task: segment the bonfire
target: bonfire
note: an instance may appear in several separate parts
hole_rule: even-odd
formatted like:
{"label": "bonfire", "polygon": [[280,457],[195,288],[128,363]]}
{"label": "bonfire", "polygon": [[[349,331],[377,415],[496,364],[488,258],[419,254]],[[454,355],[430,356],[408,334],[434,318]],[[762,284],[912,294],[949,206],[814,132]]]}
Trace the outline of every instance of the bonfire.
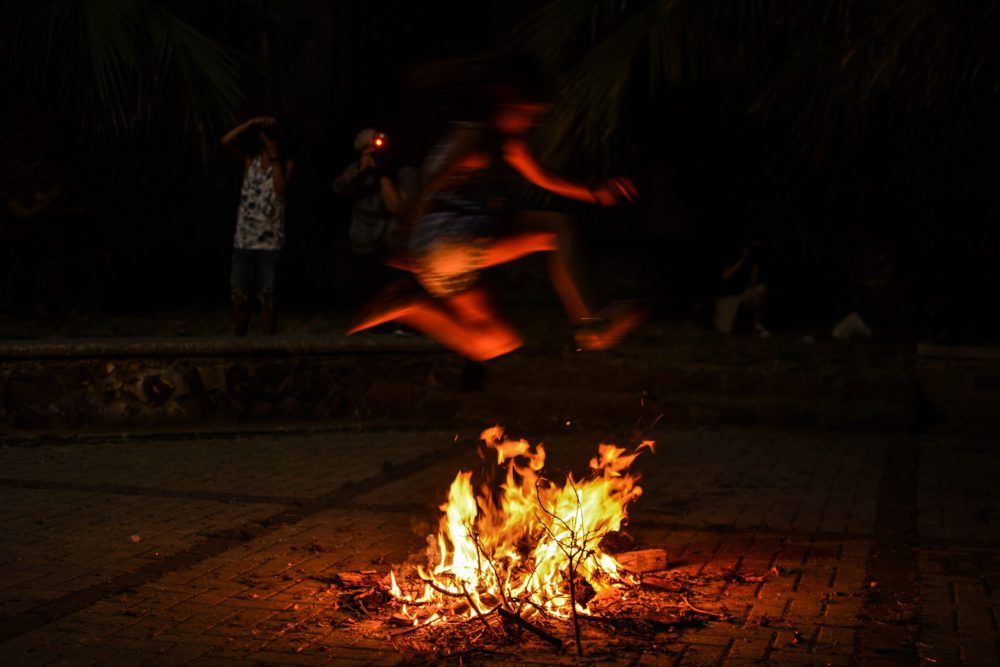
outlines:
{"label": "bonfire", "polygon": [[[425,562],[394,569],[384,578],[376,570],[338,574],[337,582],[343,591],[339,606],[374,622],[376,609],[392,613],[381,621],[406,628],[390,635],[400,648],[438,657],[499,647],[519,639],[522,630],[561,649],[567,624],[571,627],[577,653],[582,654],[581,624],[637,632],[644,638],[702,623],[706,618],[727,618],[726,612],[695,608],[688,600],[705,581],[668,568],[665,550],[656,548],[610,553],[609,544],[629,544],[624,532],[630,504],[642,495],[638,475],[629,469],[643,450],[653,451],[653,441],[640,441],[632,450],[603,443],[589,463],[589,472],[579,478],[571,474],[554,480],[545,473],[545,446],[506,438],[501,427],[492,427],[481,434],[499,475],[474,485],[472,471],[459,471],[451,484],[436,533],[429,535]],[[604,634],[604,651],[612,646]]]}
{"label": "bonfire", "polygon": [[[467,617],[483,619],[495,611],[509,620],[529,621],[537,615],[576,621],[578,614],[591,614],[587,603],[605,594],[620,595],[620,588],[637,584],[616,559],[601,549],[602,540],[610,533],[620,531],[627,519],[627,506],[642,494],[638,476],[629,472],[630,465],[644,449],[653,450],[653,441],[643,441],[631,452],[612,444],[601,444],[586,477],[578,480],[570,473],[561,484],[544,476],[545,446],[506,438],[500,426],[485,430],[481,437],[506,472],[498,492],[485,483],[477,492],[473,487],[471,472],[459,471],[450,487],[437,534],[430,537],[429,564],[418,568],[419,590],[404,590],[393,571],[391,578],[391,593],[402,605],[401,614],[415,625],[435,623],[445,613],[454,613],[456,599],[464,602]],[[540,627],[525,622],[525,626],[539,634]]]}

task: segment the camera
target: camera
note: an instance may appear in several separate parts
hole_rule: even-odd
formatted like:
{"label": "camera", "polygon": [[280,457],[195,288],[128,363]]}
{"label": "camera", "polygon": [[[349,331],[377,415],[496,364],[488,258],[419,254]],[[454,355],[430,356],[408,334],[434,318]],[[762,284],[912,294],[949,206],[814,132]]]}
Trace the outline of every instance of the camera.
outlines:
{"label": "camera", "polygon": [[376,167],[381,170],[385,165],[388,155],[389,138],[385,133],[379,132],[373,133],[371,146],[372,148],[371,155]]}
{"label": "camera", "polygon": [[281,126],[277,123],[270,123],[261,128],[261,133],[269,139],[273,141],[278,141],[281,137]]}

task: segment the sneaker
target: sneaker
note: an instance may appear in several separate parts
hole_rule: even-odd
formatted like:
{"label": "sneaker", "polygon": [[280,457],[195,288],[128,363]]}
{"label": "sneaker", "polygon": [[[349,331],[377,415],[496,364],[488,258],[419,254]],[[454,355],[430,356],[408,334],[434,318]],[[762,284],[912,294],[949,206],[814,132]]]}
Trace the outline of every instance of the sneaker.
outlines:
{"label": "sneaker", "polygon": [[615,302],[596,316],[589,319],[579,326],[574,333],[577,344],[581,350],[605,350],[615,346],[629,333],[640,325],[646,319],[646,310],[637,302],[633,301]]}

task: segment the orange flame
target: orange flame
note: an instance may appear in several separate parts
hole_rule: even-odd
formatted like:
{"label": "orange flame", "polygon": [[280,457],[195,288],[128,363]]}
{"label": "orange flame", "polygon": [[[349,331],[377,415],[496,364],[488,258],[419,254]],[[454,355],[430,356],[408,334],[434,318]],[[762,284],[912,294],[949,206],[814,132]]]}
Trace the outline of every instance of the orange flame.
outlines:
{"label": "orange flame", "polygon": [[[626,506],[642,494],[637,475],[628,474],[628,468],[643,449],[653,450],[653,441],[644,441],[631,453],[614,445],[600,444],[597,456],[590,460],[591,474],[579,481],[570,474],[561,486],[542,476],[546,451],[540,442],[536,447],[524,440],[506,440],[500,426],[485,430],[480,437],[496,452],[498,466],[506,463],[506,474],[497,494],[485,483],[477,496],[473,489],[472,472],[459,472],[451,485],[437,534],[430,537],[430,565],[418,571],[425,585],[419,597],[401,590],[394,575],[391,580],[392,594],[400,601],[415,603],[437,602],[442,605],[453,602],[446,597],[462,598],[482,611],[500,604],[530,613],[532,609],[567,618],[571,613],[570,574],[589,583],[596,593],[606,591],[626,579],[617,561],[599,548],[605,534],[619,530],[627,517]],[[586,612],[586,607],[577,599],[577,611]]]}

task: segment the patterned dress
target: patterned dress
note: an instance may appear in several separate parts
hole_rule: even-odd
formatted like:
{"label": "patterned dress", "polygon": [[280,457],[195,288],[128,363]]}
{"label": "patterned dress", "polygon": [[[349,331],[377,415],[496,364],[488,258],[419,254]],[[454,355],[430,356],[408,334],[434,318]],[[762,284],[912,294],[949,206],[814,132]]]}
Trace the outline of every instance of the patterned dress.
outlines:
{"label": "patterned dress", "polygon": [[259,250],[278,250],[283,247],[285,232],[284,226],[285,210],[284,199],[275,192],[271,167],[263,168],[262,159],[259,155],[252,159],[243,180],[233,247],[238,249]]}

